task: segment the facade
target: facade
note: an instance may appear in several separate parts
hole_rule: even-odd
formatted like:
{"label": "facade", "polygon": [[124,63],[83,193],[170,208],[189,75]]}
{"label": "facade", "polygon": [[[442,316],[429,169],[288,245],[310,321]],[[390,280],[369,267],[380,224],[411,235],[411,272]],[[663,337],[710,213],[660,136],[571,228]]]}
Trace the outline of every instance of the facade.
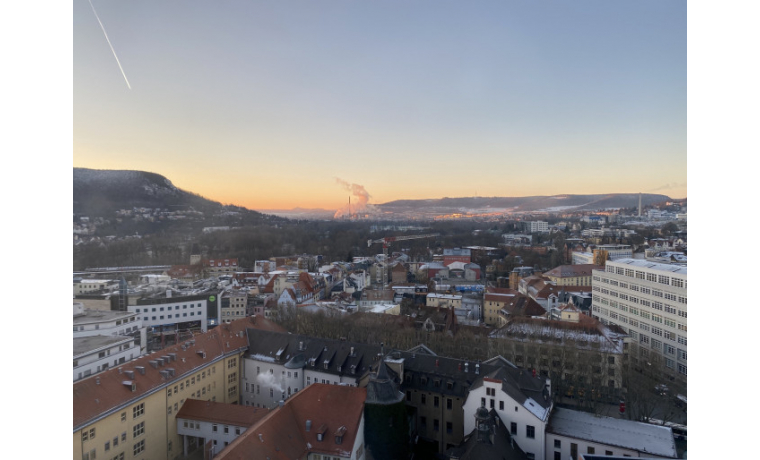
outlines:
{"label": "facade", "polygon": [[215,295],[203,294],[177,297],[177,296],[137,299],[136,305],[129,305],[128,310],[132,313],[136,313],[138,317],[142,319],[144,326],[151,328],[170,329],[196,328],[203,332],[207,331],[209,303],[210,298],[214,297],[214,303],[217,299]]}
{"label": "facade", "polygon": [[454,248],[452,249],[444,249],[443,254],[443,265],[447,266],[455,262],[461,262],[467,264],[471,262],[471,249]]}
{"label": "facade", "polygon": [[475,380],[463,406],[465,431],[470,434],[475,428],[475,415],[478,408],[484,407],[495,412],[504,425],[509,427],[511,437],[529,459],[544,459],[544,449],[545,428],[553,407],[551,395],[551,384],[548,378],[536,378],[527,371],[518,368],[502,358],[498,357],[485,362],[491,364],[501,363],[500,368]]}
{"label": "facade", "polygon": [[426,307],[458,308],[461,308],[462,302],[462,295],[443,294],[429,293],[426,298]]}
{"label": "facade", "polygon": [[176,416],[177,432],[182,438],[183,455],[188,456],[189,452],[200,446],[208,446],[211,455],[216,455],[243,433],[269,413],[269,409],[247,407],[236,404],[227,404],[197,399],[187,399],[180,409]]}
{"label": "facade", "polygon": [[73,380],[77,381],[131,360],[141,355],[140,349],[134,345],[134,340],[131,336],[91,335],[73,339]]}
{"label": "facade", "polygon": [[147,355],[73,384],[73,459],[111,458],[142,459],[174,458],[183,452],[183,440],[177,432],[176,415],[187,399],[235,403],[239,402],[240,364],[243,353],[247,347],[246,333],[253,334],[260,330],[283,330],[262,318],[255,317],[236,321],[216,328],[182,343],[162,350],[163,356]]}
{"label": "facade", "polygon": [[544,276],[549,278],[550,281],[559,286],[591,286],[592,270],[600,270],[604,268],[603,266],[588,264],[575,264],[573,265],[562,265],[544,273]]}
{"label": "facade", "polygon": [[483,310],[484,314],[484,321],[486,325],[493,326],[499,324],[499,311],[515,298],[514,297],[519,293],[512,289],[487,288],[487,291],[484,298],[484,306]]}
{"label": "facade", "polygon": [[526,233],[545,233],[549,231],[549,227],[548,222],[538,221],[527,221],[522,223]]}
{"label": "facade", "polygon": [[203,260],[202,264],[204,277],[217,277],[223,275],[231,275],[238,270],[238,260],[235,258],[230,259],[226,258],[224,259],[211,259]]}
{"label": "facade", "polygon": [[102,291],[108,288],[118,289],[118,281],[110,280],[86,279],[82,279],[80,280],[76,280],[73,284],[73,294],[74,296]]}
{"label": "facade", "polygon": [[248,293],[244,290],[232,290],[221,293],[220,323],[229,323],[232,321],[243,318],[247,315],[247,301]]}
{"label": "facade", "polygon": [[373,365],[377,365],[380,347],[276,332],[260,332],[256,334],[250,334],[248,350],[244,357],[244,363],[241,378],[241,404],[256,407],[276,407],[280,401],[285,401],[313,383],[358,386],[362,377],[367,375]]}
{"label": "facade", "polygon": [[631,338],[631,358],[636,365],[655,359],[661,359],[667,373],[686,379],[687,371],[687,267],[656,263],[635,259],[621,259],[607,263],[605,270],[594,270],[592,285],[592,314],[605,324],[613,324],[626,330]]}
{"label": "facade", "polygon": [[514,317],[510,319],[506,325],[492,332],[489,336],[490,353],[502,356],[519,367],[533,371],[542,376],[551,377],[556,395],[571,396],[585,391],[594,396],[613,401],[619,394],[622,387],[623,366],[627,358],[629,338],[619,329],[613,326],[606,326],[588,316],[580,314],[578,322]]}
{"label": "facade", "polygon": [[579,454],[598,455],[622,457],[666,458],[678,458],[671,428],[616,418],[600,416],[593,414],[561,408],[554,408],[546,428],[545,445],[547,460],[556,459],[579,458]]}

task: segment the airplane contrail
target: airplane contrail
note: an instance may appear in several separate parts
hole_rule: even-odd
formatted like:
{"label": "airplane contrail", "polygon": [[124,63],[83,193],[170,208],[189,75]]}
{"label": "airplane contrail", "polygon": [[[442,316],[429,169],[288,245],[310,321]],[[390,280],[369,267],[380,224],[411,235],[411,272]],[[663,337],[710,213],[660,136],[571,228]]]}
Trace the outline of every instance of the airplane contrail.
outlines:
{"label": "airplane contrail", "polygon": [[129,89],[131,90],[131,87],[126,76],[120,63],[113,47],[108,37],[104,27],[98,16],[96,11],[93,5],[91,0],[88,0],[94,13],[99,24],[102,30],[112,52],[115,58],[121,72]]}

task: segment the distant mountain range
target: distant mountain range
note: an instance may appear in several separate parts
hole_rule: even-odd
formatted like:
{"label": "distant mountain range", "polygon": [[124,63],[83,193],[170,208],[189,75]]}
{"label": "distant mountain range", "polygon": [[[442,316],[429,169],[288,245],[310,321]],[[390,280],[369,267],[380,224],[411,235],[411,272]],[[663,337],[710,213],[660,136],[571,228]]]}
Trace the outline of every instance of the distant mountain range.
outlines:
{"label": "distant mountain range", "polygon": [[385,212],[409,212],[419,210],[433,210],[449,213],[467,210],[485,210],[519,212],[542,211],[563,211],[567,210],[588,211],[638,207],[640,195],[641,202],[644,206],[671,200],[669,196],[657,194],[621,193],[623,194],[565,195],[518,197],[486,197],[448,198],[421,200],[399,200],[375,206]]}
{"label": "distant mountain range", "polygon": [[[215,212],[229,207],[176,187],[164,176],[150,172],[122,170],[97,170],[82,168],[73,168],[74,213],[99,216],[112,216],[116,210],[136,207],[157,208],[173,210],[191,207],[196,210],[206,212]],[[508,212],[513,213],[537,211],[566,211],[570,210],[585,211],[637,207],[639,203],[639,193],[617,194],[536,196],[528,197],[479,197],[414,200],[398,200],[382,204],[369,204],[364,212],[386,218],[393,216],[401,217],[405,215],[428,216],[456,213],[491,213]],[[294,208],[290,210],[267,210],[262,212],[296,219],[329,219],[336,211],[330,210]],[[668,196],[657,194],[641,194],[641,201],[644,206],[671,200]]]}

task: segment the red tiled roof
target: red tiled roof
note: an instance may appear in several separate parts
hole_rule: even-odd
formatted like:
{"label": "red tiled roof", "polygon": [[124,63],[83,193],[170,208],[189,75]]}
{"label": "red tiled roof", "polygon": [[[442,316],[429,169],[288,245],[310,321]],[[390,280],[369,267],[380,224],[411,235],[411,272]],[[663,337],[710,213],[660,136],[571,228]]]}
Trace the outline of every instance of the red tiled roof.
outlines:
{"label": "red tiled roof", "polygon": [[[112,411],[123,410],[122,406],[135,403],[148,394],[192,374],[217,359],[247,347],[246,329],[250,328],[271,331],[286,332],[283,328],[271,321],[259,316],[239,319],[218,327],[179,344],[164,349],[154,354],[142,356],[134,360],[91,377],[73,383],[73,426],[75,430]],[[172,352],[177,358],[155,368],[149,362],[164,356],[171,356]],[[160,372],[169,369],[174,369],[174,377],[164,377]],[[135,386],[135,392],[123,383],[130,380]],[[139,365],[144,367],[145,375],[140,374],[136,369]],[[134,378],[130,379],[125,371],[134,371]],[[205,359],[199,352],[205,352]],[[182,344],[187,345],[184,350]]]}
{"label": "red tiled roof", "polygon": [[259,408],[234,404],[227,404],[218,402],[193,399],[187,399],[175,417],[191,420],[205,421],[244,427],[249,427],[256,423],[268,414],[270,410],[266,408]]}
{"label": "red tiled roof", "polygon": [[[350,456],[361,423],[366,397],[366,388],[321,384],[314,383],[288,399],[282,407],[274,410],[255,425],[251,427],[220,453],[216,458],[220,460],[229,459],[288,459],[304,458],[310,452],[341,456]],[[344,430],[342,442],[337,445],[335,437]],[[318,432],[324,432],[323,441],[316,440]],[[311,421],[311,429],[306,431],[306,420]]]}

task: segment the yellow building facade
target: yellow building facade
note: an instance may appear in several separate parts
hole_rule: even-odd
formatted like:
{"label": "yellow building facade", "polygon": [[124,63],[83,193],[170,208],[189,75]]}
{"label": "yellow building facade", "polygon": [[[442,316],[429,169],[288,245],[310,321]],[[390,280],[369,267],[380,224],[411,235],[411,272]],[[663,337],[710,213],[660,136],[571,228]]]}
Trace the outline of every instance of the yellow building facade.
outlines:
{"label": "yellow building facade", "polygon": [[246,328],[282,329],[263,318],[245,318],[218,327],[185,342],[139,358],[129,363],[89,378],[74,383],[73,458],[86,460],[97,459],[173,459],[183,454],[184,438],[177,434],[176,415],[184,402],[190,398],[236,404],[239,398],[242,356],[247,348]]}

